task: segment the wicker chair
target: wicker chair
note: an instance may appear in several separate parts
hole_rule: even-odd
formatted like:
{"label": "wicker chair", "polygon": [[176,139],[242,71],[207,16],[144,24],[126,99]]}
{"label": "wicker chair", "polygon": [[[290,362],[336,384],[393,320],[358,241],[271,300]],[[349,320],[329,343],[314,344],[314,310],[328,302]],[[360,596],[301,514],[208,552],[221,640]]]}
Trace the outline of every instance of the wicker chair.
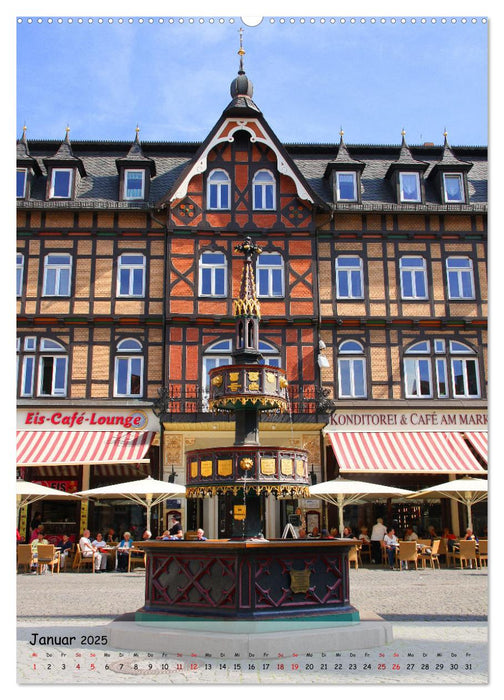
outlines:
{"label": "wicker chair", "polygon": [[91,565],[93,574],[95,571],[95,559],[94,555],[90,557],[83,557],[81,549],[79,543],[77,543],[76,546],[75,554],[72,566],[73,569],[77,569],[80,573],[81,566]]}
{"label": "wicker chair", "polygon": [[450,553],[450,559],[454,561],[456,565],[457,559],[460,563],[460,568],[464,568],[464,563],[468,563],[471,567],[473,560],[477,569],[478,567],[478,562],[476,550],[476,542],[473,540],[461,540],[459,543],[459,549]]}
{"label": "wicker chair", "polygon": [[427,562],[430,564],[431,568],[435,568],[435,564],[440,570],[440,564],[439,559],[441,540],[438,539],[433,541],[432,547],[426,547],[419,553],[419,557],[421,561],[424,568]]}
{"label": "wicker chair", "polygon": [[359,557],[358,546],[355,545],[350,548],[348,556],[349,566],[351,568],[352,561],[355,565],[355,569],[358,569],[359,565]]}
{"label": "wicker chair", "polygon": [[133,547],[129,549],[128,566],[128,572],[132,571],[136,567],[141,567],[146,568],[146,555],[145,551],[138,546],[136,542],[134,542]]}
{"label": "wicker chair", "polygon": [[488,539],[481,539],[478,544],[477,557],[480,568],[484,562],[487,567],[488,565]]}
{"label": "wicker chair", "polygon": [[26,572],[30,572],[32,568],[36,564],[36,560],[34,557],[31,545],[29,544],[21,544],[17,546],[17,567],[25,567]]}
{"label": "wicker chair", "polygon": [[60,553],[54,545],[45,545],[39,544],[37,548],[37,574],[41,574],[43,569],[45,571],[47,567],[51,567],[51,573],[54,574],[54,567],[57,566],[57,573],[60,573]]}
{"label": "wicker chair", "polygon": [[415,566],[415,569],[418,569],[418,556],[417,545],[416,541],[399,541],[399,550],[397,556],[398,561],[400,567],[403,562],[414,562]]}

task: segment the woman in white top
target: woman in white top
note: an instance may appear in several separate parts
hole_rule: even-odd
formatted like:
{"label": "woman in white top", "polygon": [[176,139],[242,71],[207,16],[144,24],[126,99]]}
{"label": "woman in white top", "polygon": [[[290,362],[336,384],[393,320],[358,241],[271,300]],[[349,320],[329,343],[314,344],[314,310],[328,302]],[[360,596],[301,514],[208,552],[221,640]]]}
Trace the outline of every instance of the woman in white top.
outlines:
{"label": "woman in white top", "polygon": [[388,560],[390,568],[393,569],[395,561],[395,553],[396,549],[399,545],[399,542],[395,534],[394,528],[389,528],[384,538],[385,546],[387,553]]}

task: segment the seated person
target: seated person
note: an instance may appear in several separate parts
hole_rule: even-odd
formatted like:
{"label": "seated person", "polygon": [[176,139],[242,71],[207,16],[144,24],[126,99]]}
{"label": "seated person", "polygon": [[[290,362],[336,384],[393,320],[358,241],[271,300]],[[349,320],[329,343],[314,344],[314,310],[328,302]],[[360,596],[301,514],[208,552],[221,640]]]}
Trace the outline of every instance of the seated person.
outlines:
{"label": "seated person", "polygon": [[466,531],[465,535],[463,538],[463,540],[471,540],[476,542],[477,543],[478,543],[478,539],[474,534],[472,530],[473,529],[467,528]]}
{"label": "seated person", "polygon": [[152,534],[149,530],[145,530],[142,536],[142,540],[146,541],[151,540],[152,536]]}
{"label": "seated person", "polygon": [[173,524],[169,531],[170,536],[174,539],[183,539],[183,529],[181,523],[181,518],[178,514],[173,517]]}
{"label": "seated person", "polygon": [[431,545],[433,541],[433,540],[439,538],[433,525],[432,525],[428,527],[428,530],[427,537],[431,539]]}
{"label": "seated person", "polygon": [[117,571],[122,572],[126,572],[128,567],[129,554],[129,550],[133,545],[130,532],[125,531],[123,538],[120,542],[117,549]]}
{"label": "seated person", "polygon": [[418,536],[417,533],[415,533],[411,527],[407,527],[404,534],[404,541],[414,541],[418,540]]}
{"label": "seated person", "polygon": [[48,540],[44,538],[44,536],[43,531],[39,532],[36,539],[35,539],[31,542],[32,554],[35,555],[37,554],[37,549],[39,544],[45,545],[49,544]]}
{"label": "seated person", "polygon": [[329,533],[327,529],[322,529],[321,534],[321,538],[324,539],[333,539],[335,538],[331,535]]}
{"label": "seated person", "polygon": [[198,528],[197,533],[197,540],[202,541],[206,541],[207,539],[204,534],[204,530],[202,528]]}
{"label": "seated person", "polygon": [[370,543],[370,539],[368,533],[368,529],[365,525],[360,528],[360,533],[358,538],[363,544],[366,543]]}
{"label": "seated person", "polygon": [[82,557],[86,558],[90,557],[94,557],[95,574],[106,570],[107,562],[107,556],[105,553],[101,553],[96,547],[92,545],[90,538],[90,533],[89,528],[83,531],[82,536],[79,541],[80,548]]}
{"label": "seated person", "polygon": [[395,561],[395,552],[398,546],[399,546],[399,542],[395,534],[394,528],[388,528],[386,533],[384,537],[385,546],[387,554],[388,562],[391,569],[395,568],[394,567]]}
{"label": "seated person", "polygon": [[340,537],[343,539],[354,539],[354,536],[351,530],[352,529],[348,527],[344,527],[342,536]]}
{"label": "seated person", "polygon": [[331,528],[330,532],[330,536],[335,539],[335,538],[339,538],[339,532],[337,528]]}
{"label": "seated person", "polygon": [[112,543],[117,541],[115,531],[113,528],[109,528],[105,539],[107,543]]}
{"label": "seated person", "polygon": [[98,551],[102,551],[103,548],[106,547],[106,543],[101,533],[97,533],[95,540],[92,542],[92,546],[94,546]]}
{"label": "seated person", "polygon": [[64,534],[62,537],[62,540],[60,544],[60,559],[61,565],[64,569],[66,563],[66,559],[71,553],[73,545],[68,535]]}
{"label": "seated person", "polygon": [[312,530],[312,532],[307,536],[310,538],[319,538],[320,536],[318,527],[314,527]]}

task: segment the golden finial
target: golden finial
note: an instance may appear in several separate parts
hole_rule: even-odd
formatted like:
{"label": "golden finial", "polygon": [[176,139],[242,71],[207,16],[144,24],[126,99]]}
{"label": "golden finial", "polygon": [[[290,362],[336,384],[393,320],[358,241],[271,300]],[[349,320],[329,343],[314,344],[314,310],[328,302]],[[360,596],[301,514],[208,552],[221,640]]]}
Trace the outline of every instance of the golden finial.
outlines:
{"label": "golden finial", "polygon": [[404,137],[406,134],[406,132],[404,128],[401,131],[401,135]]}
{"label": "golden finial", "polygon": [[238,55],[242,56],[245,55],[245,51],[243,48],[243,28],[241,28],[239,29],[240,39],[240,47],[238,51]]}
{"label": "golden finial", "polygon": [[340,126],[340,130],[339,133],[341,138],[343,138],[344,132],[342,126]]}
{"label": "golden finial", "polygon": [[135,131],[136,131],[136,134],[138,134],[140,130],[138,123],[137,123]]}

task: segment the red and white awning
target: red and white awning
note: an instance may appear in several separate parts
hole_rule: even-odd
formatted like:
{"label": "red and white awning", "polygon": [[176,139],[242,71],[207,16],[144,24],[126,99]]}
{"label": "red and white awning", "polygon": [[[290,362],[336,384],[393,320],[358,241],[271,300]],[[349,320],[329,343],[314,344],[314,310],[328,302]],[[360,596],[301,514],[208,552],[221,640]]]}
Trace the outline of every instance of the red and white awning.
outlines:
{"label": "red and white awning", "polygon": [[17,431],[17,466],[37,466],[52,465],[138,463],[150,461],[145,456],[152,442],[155,433],[151,431],[136,432],[132,431],[68,431]]}
{"label": "red and white awning", "polygon": [[466,438],[470,443],[476,451],[482,458],[488,464],[488,432],[466,432],[465,435]]}
{"label": "red and white awning", "polygon": [[368,473],[437,473],[462,474],[485,473],[485,469],[478,462],[465,442],[462,433],[452,432],[327,432],[341,472]]}

